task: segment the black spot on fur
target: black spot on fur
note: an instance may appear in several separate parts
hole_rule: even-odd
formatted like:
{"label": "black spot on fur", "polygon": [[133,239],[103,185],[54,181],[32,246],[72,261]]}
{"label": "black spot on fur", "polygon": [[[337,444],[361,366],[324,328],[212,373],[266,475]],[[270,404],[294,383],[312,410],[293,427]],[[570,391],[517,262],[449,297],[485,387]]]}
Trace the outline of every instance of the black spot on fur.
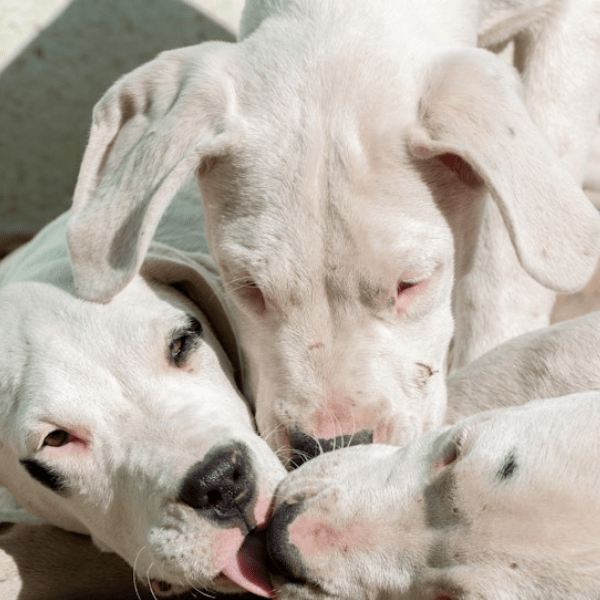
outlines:
{"label": "black spot on fur", "polygon": [[506,480],[514,475],[518,465],[516,459],[514,452],[510,452],[506,457],[503,464],[497,473],[497,477],[502,481]]}
{"label": "black spot on fur", "polygon": [[62,496],[70,496],[70,490],[64,477],[38,461],[34,459],[25,459],[20,461],[20,462],[27,471],[29,475],[51,490]]}

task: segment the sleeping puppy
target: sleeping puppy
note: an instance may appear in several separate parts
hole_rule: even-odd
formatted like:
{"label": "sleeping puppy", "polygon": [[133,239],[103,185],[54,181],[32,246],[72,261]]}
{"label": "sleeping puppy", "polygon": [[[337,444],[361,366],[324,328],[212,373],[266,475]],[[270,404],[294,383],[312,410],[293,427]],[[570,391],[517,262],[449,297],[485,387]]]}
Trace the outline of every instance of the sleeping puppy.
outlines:
{"label": "sleeping puppy", "polygon": [[91,303],[76,297],[66,244],[68,212],[47,226],[33,240],[0,262],[0,482],[27,511],[61,528],[90,536],[97,548],[118,554],[158,596],[194,588],[220,592],[238,592],[243,587],[268,596],[268,583],[248,571],[253,553],[243,543],[247,533],[265,525],[273,491],[285,471],[266,443],[255,434],[250,409],[234,383],[240,367],[233,333],[223,306],[219,280],[210,259],[201,252],[203,224],[197,206],[189,206],[184,192],[167,214],[152,243],[140,272],[107,304]]}
{"label": "sleeping puppy", "polygon": [[380,445],[348,448],[319,457],[289,474],[278,490],[276,511],[267,533],[269,551],[275,566],[273,579],[279,600],[385,600],[501,600],[596,600],[600,595],[600,479],[596,466],[600,458],[600,392],[588,392],[477,414],[402,448]]}
{"label": "sleeping puppy", "polygon": [[[570,292],[583,287],[593,272],[600,250],[600,218],[580,188],[592,134],[600,112],[600,72],[597,62],[600,19],[597,3],[586,0],[430,0],[426,1],[378,0],[368,3],[349,0],[249,0],[244,10],[239,44],[209,43],[167,52],[118,80],[98,103],[74,199],[68,237],[78,293],[92,301],[108,302],[139,270],[157,222],[183,177],[195,172],[202,192],[210,246],[221,274],[247,365],[247,391],[255,401],[258,428],[275,449],[288,446],[287,455],[297,463],[320,452],[351,443],[380,442],[402,444],[441,424],[444,413],[448,347],[457,321],[451,360],[456,368],[508,338],[547,324],[556,291]],[[511,66],[479,46],[495,46],[516,37],[524,87]],[[565,85],[565,77],[577,78],[577,85]]]}

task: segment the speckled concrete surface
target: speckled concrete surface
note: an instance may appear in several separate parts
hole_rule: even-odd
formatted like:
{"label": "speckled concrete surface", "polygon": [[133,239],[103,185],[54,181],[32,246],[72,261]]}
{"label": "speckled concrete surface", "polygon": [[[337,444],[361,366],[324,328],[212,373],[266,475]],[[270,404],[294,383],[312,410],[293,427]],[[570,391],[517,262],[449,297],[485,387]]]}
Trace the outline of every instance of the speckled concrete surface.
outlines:
{"label": "speckled concrete surface", "polygon": [[234,40],[243,0],[43,0],[0,0],[0,235],[35,231],[68,207],[88,134],[92,107],[116,78],[155,56],[159,51],[213,39]]}

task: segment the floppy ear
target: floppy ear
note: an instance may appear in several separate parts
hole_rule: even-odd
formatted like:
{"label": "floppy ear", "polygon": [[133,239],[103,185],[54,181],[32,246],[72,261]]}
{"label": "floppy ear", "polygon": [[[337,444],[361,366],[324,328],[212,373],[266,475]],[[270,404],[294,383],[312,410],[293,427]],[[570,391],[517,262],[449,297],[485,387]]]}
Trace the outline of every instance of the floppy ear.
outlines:
{"label": "floppy ear", "polygon": [[233,44],[210,42],[200,45],[166,52],[120,79],[108,91],[95,107],[90,139],[84,155],[75,191],[67,235],[70,255],[77,292],[83,298],[95,301],[108,301],[127,284],[139,269],[161,216],[185,177],[196,170],[201,173],[209,171],[218,158],[230,152],[239,133],[234,114],[234,87],[222,66],[235,50]]}
{"label": "floppy ear", "polygon": [[519,95],[516,76],[510,67],[484,50],[470,49],[444,56],[433,68],[419,107],[420,123],[409,131],[409,149],[415,157],[424,159],[437,158],[455,170],[462,179],[468,178],[463,160],[484,183],[499,208],[520,262],[527,273],[544,286],[560,292],[572,292],[582,288],[592,275],[600,254],[600,216],[541,132],[531,120]]}

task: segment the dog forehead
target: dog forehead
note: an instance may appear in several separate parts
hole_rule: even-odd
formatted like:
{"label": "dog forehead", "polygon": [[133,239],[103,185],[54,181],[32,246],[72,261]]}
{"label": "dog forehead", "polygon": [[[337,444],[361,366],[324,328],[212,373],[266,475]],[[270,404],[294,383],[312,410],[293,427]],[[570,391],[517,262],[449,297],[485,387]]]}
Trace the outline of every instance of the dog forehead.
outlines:
{"label": "dog forehead", "polygon": [[[73,417],[90,418],[101,404],[103,413],[123,413],[129,405],[146,404],[169,392],[182,378],[169,378],[168,347],[170,336],[178,326],[185,326],[186,311],[160,297],[161,292],[152,290],[141,278],[137,279],[107,305],[85,302],[53,286],[31,282],[22,282],[11,284],[0,290],[2,354],[0,361],[6,374],[0,381],[8,396],[30,413],[39,409],[46,416],[67,416],[74,407]],[[163,384],[158,385],[162,373],[166,373]],[[175,405],[182,394],[176,394]]]}
{"label": "dog forehead", "polygon": [[[213,251],[224,273],[231,270],[233,276],[250,275],[273,283],[280,277],[297,282],[318,282],[337,279],[376,290],[379,285],[393,286],[394,280],[403,275],[430,275],[435,265],[452,255],[453,240],[449,226],[434,202],[426,185],[400,156],[392,166],[372,168],[368,158],[358,156],[362,150],[351,150],[352,158],[339,156],[344,150],[330,149],[339,142],[326,139],[322,130],[316,137],[308,132],[306,143],[282,153],[266,145],[259,163],[246,147],[235,158],[235,164],[214,175],[218,182],[201,182],[204,197],[219,198],[207,206],[207,217]],[[361,163],[357,169],[347,163],[355,160]],[[223,195],[221,185],[229,188]],[[349,141],[345,147],[359,144]],[[282,141],[272,147],[281,147]]]}
{"label": "dog forehead", "polygon": [[31,353],[49,354],[63,347],[65,349],[55,357],[66,356],[66,351],[79,352],[89,355],[101,354],[104,349],[110,353],[118,354],[120,347],[124,352],[136,346],[147,346],[150,339],[156,338],[158,331],[162,336],[184,316],[183,303],[181,308],[161,297],[161,292],[153,290],[144,280],[137,276],[132,283],[109,303],[101,304],[83,301],[70,293],[48,284],[26,281],[9,284],[0,290],[0,303],[2,307],[0,326],[4,332],[3,341],[9,343],[14,353],[25,349]]}

